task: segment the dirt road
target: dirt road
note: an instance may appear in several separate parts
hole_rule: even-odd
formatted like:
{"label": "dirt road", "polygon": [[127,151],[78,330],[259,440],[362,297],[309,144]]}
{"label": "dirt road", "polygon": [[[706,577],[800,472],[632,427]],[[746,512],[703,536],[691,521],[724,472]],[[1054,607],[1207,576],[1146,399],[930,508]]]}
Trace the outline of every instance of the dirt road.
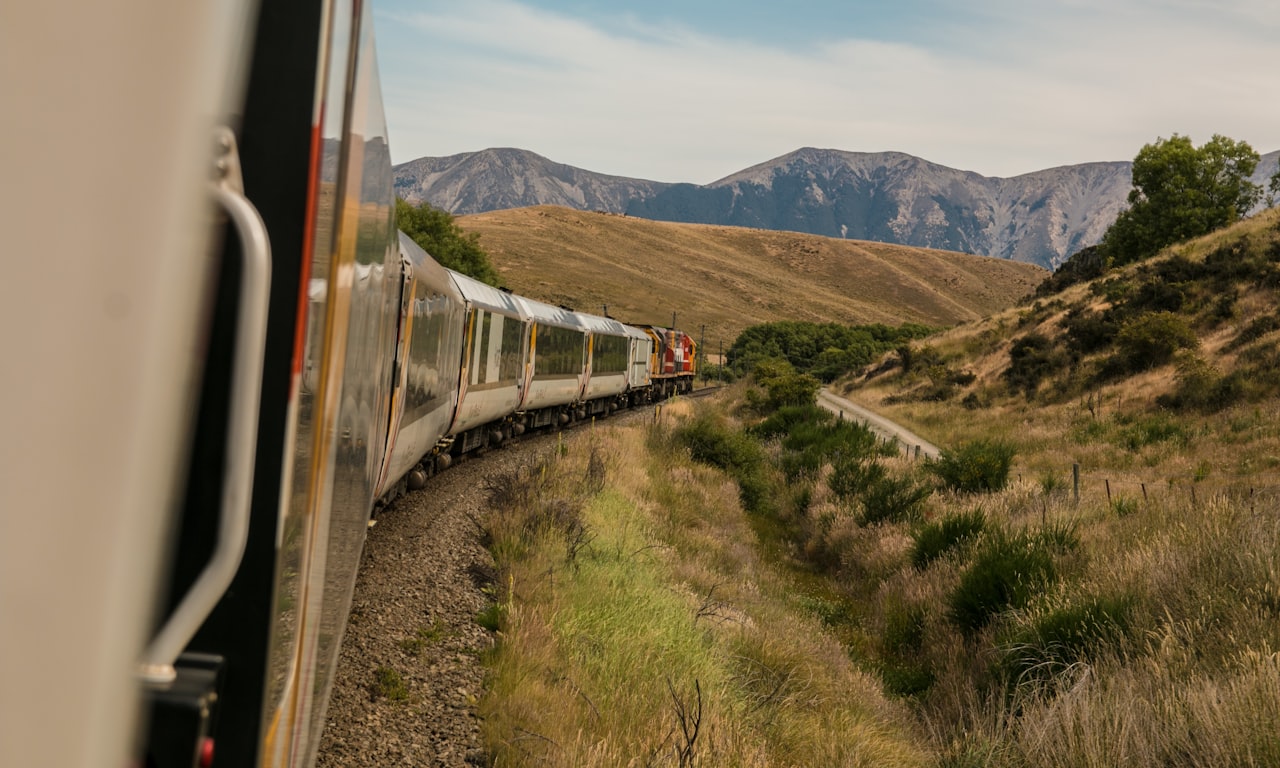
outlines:
{"label": "dirt road", "polygon": [[846,418],[863,423],[873,431],[885,438],[896,440],[905,453],[912,454],[918,452],[921,457],[937,458],[939,454],[938,448],[905,428],[889,420],[826,389],[821,389],[818,395],[818,404],[822,407],[841,415]]}

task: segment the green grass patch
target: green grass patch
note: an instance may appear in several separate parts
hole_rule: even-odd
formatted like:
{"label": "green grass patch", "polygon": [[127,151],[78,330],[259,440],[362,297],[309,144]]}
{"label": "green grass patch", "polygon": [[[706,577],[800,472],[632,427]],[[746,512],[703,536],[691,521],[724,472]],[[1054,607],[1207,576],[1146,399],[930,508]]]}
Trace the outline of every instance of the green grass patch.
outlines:
{"label": "green grass patch", "polygon": [[972,510],[950,514],[937,521],[924,524],[915,531],[910,555],[913,566],[918,569],[926,568],[931,563],[963,545],[974,540],[986,529],[986,516],[980,507]]}
{"label": "green grass patch", "polygon": [[408,700],[409,694],[407,686],[400,672],[393,668],[385,666],[379,666],[375,671],[375,677],[370,689],[373,698],[383,698],[397,702],[403,702]]}
{"label": "green grass patch", "polygon": [[948,618],[967,635],[973,635],[984,627],[998,614],[1009,609],[1025,607],[1043,588],[1054,580],[1057,574],[1054,555],[1065,548],[1072,548],[1072,535],[1067,528],[1057,528],[1044,533],[989,531],[980,544],[972,562],[948,597]]}

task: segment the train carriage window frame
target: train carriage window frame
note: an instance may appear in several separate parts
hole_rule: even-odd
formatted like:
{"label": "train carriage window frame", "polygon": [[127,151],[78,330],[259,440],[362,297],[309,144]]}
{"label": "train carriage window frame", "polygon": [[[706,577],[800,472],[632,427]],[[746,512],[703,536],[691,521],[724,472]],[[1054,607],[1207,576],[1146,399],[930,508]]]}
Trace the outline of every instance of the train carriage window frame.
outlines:
{"label": "train carriage window frame", "polygon": [[627,373],[629,367],[630,353],[630,346],[628,337],[603,334],[595,334],[593,338],[592,375],[619,375]]}
{"label": "train carriage window frame", "polygon": [[582,375],[585,360],[587,336],[583,330],[543,324],[538,324],[535,330],[534,379],[573,378]]}

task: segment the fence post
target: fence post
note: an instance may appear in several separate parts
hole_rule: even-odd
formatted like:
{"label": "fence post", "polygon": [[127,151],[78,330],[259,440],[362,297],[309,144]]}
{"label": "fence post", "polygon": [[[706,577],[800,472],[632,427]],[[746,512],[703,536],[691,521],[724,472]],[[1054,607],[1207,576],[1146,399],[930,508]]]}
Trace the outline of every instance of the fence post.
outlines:
{"label": "fence post", "polygon": [[1112,499],[1110,486],[1109,479],[1104,480],[1105,485],[1108,504],[1109,509],[1112,505]]}
{"label": "fence post", "polygon": [[1079,484],[1080,486],[1080,467],[1079,463],[1073,463],[1073,467],[1072,471],[1073,477],[1073,495],[1075,504],[1078,506],[1080,499]]}

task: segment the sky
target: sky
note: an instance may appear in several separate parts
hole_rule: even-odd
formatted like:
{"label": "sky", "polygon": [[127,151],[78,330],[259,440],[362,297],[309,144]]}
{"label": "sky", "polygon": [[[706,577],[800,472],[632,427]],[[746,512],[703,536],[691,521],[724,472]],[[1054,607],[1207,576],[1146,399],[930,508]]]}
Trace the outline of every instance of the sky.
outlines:
{"label": "sky", "polygon": [[1280,16],[1271,0],[771,0],[614,0],[374,0],[375,33],[393,163],[505,146],[529,150],[555,161],[600,173],[660,181],[706,184],[806,146],[861,152],[901,151],[950,167],[1001,178],[1076,163],[1132,159],[1143,145],[1178,132],[1199,145],[1216,133],[1247,142],[1262,154],[1280,148]]}

